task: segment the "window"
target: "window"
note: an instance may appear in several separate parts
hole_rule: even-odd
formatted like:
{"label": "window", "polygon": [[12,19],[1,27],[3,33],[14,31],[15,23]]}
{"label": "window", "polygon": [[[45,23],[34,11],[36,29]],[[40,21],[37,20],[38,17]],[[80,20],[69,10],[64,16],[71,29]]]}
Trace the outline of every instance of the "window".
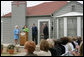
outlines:
{"label": "window", "polygon": [[63,18],[59,18],[59,38],[63,37],[64,35],[64,21],[63,23],[64,19]]}
{"label": "window", "polygon": [[67,35],[70,36],[77,36],[77,17],[68,17],[67,20],[68,18],[67,23]]}
{"label": "window", "polygon": [[72,5],[72,7],[71,11],[75,11],[75,5]]}

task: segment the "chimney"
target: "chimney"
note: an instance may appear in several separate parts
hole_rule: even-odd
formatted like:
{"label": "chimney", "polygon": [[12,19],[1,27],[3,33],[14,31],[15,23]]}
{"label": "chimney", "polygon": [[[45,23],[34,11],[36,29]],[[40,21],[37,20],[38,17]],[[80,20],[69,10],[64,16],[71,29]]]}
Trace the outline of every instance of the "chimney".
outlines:
{"label": "chimney", "polygon": [[27,5],[26,1],[16,1],[12,2],[12,23],[13,29],[15,25],[17,25],[21,28],[20,29],[26,24],[26,11]]}

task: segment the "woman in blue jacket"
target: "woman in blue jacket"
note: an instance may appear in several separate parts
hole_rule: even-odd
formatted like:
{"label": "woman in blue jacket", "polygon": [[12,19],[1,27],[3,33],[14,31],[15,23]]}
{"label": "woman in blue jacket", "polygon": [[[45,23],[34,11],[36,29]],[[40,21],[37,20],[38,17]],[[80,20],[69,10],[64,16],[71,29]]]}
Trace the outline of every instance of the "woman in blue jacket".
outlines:
{"label": "woman in blue jacket", "polygon": [[18,25],[16,25],[14,30],[14,34],[15,46],[18,42],[20,30],[18,27]]}

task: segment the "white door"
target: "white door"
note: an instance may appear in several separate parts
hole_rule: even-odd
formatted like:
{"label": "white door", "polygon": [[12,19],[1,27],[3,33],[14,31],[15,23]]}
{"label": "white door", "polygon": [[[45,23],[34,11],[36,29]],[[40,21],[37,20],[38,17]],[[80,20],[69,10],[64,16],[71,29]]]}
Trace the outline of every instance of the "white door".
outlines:
{"label": "white door", "polygon": [[40,42],[40,40],[44,38],[43,32],[44,26],[44,24],[47,24],[49,32],[49,39],[50,37],[50,20],[48,19],[43,19],[45,20],[41,19],[43,20],[38,20],[38,45]]}

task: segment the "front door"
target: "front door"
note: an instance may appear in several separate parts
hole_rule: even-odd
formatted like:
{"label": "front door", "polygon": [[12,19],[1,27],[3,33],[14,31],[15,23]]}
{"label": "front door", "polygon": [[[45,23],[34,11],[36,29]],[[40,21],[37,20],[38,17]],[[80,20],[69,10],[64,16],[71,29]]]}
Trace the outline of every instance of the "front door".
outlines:
{"label": "front door", "polygon": [[49,32],[49,39],[50,37],[50,20],[38,20],[38,43],[40,43],[40,40],[44,38],[43,29],[44,29],[44,25],[47,24]]}

